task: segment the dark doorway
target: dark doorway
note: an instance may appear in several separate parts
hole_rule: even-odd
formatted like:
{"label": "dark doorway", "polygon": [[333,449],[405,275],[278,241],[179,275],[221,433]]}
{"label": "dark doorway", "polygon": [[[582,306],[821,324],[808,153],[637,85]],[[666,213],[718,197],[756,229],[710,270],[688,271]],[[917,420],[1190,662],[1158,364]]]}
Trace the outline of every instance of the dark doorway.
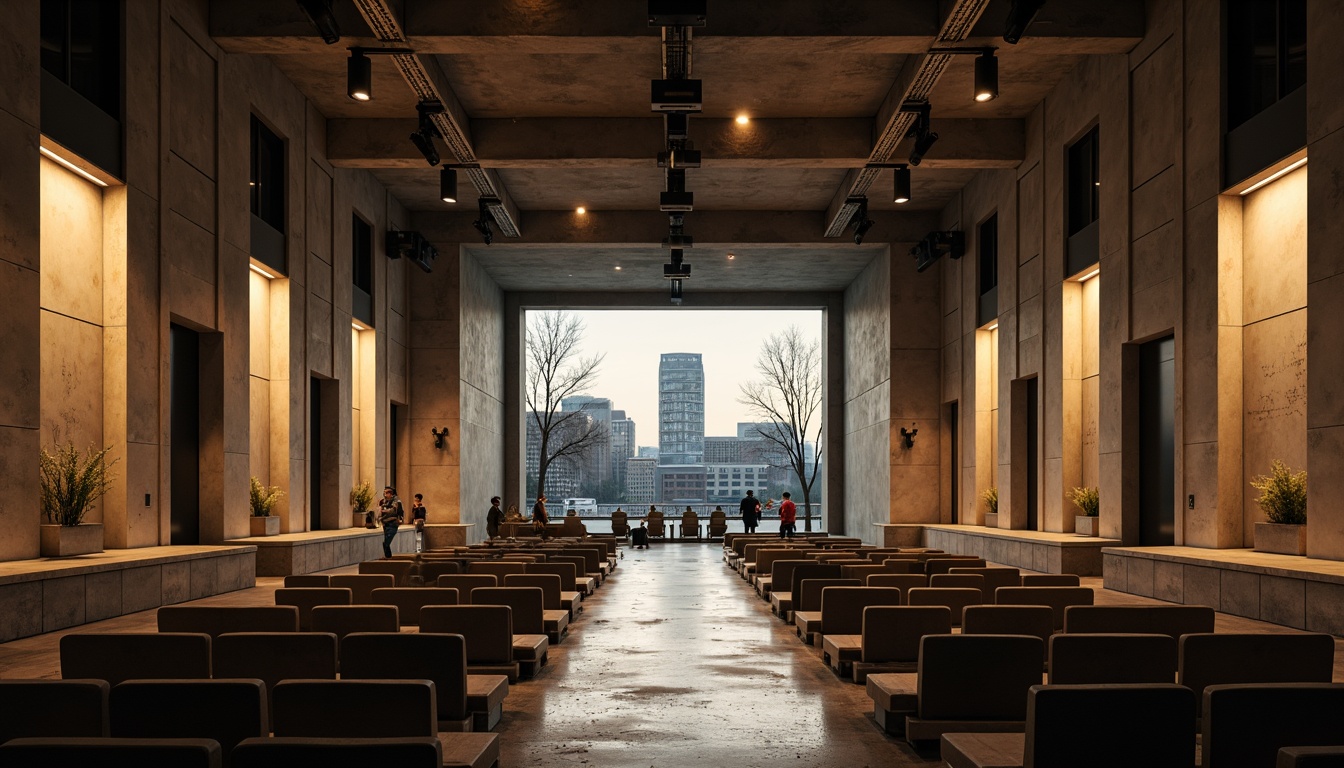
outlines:
{"label": "dark doorway", "polygon": [[171,545],[195,545],[200,543],[199,517],[200,499],[200,343],[198,333],[173,323],[170,327],[170,480],[171,486],[170,541]]}
{"label": "dark doorway", "polygon": [[321,529],[321,478],[323,474],[322,456],[321,407],[321,380],[313,377],[310,381],[309,402],[310,406],[309,433],[309,530],[315,531]]}
{"label": "dark doorway", "polygon": [[1039,440],[1038,427],[1038,378],[1032,378],[1023,381],[1026,428],[1025,432],[1026,498],[1026,529],[1032,531],[1039,530],[1038,515]]}
{"label": "dark doorway", "polygon": [[950,474],[950,520],[951,524],[957,524],[959,519],[959,496],[958,492],[960,473],[958,408],[958,402],[952,402],[947,406],[948,412],[950,455],[949,460],[951,469]]}
{"label": "dark doorway", "polygon": [[1175,541],[1174,472],[1174,388],[1175,378],[1174,337],[1169,337],[1141,344],[1139,369],[1140,544],[1144,546],[1174,545]]}

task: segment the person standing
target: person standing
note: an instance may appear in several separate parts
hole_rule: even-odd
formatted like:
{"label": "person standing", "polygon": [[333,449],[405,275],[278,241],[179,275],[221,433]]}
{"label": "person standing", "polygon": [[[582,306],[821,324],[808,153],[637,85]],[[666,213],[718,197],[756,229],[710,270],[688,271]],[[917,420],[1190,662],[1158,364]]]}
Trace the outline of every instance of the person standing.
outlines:
{"label": "person standing", "polygon": [[416,547],[415,551],[420,554],[424,549],[424,529],[427,518],[427,509],[423,503],[423,495],[418,493],[413,495],[413,503],[411,512],[412,522],[415,528]]}
{"label": "person standing", "polygon": [[487,514],[487,534],[489,539],[492,540],[499,536],[501,523],[503,518],[503,512],[500,507],[501,501],[501,497],[495,496],[491,498],[491,506]]}
{"label": "person standing", "polygon": [[392,555],[391,545],[396,536],[399,526],[404,518],[404,510],[401,500],[397,497],[395,489],[390,486],[386,486],[383,493],[384,497],[380,504],[379,523],[383,526],[384,536],[383,547],[384,559],[391,559]]}
{"label": "person standing", "polygon": [[782,499],[779,510],[781,520],[779,535],[781,539],[785,538],[792,539],[796,528],[796,505],[791,500],[790,492],[783,492]]}
{"label": "person standing", "polygon": [[547,525],[549,518],[546,511],[545,502],[548,498],[543,494],[539,494],[538,498],[532,510],[532,522],[535,533],[542,538],[546,538],[547,529]]}
{"label": "person standing", "polygon": [[746,533],[754,533],[759,522],[761,505],[759,500],[754,496],[754,490],[747,490],[746,495],[741,501],[739,505],[740,512],[744,523],[744,528]]}

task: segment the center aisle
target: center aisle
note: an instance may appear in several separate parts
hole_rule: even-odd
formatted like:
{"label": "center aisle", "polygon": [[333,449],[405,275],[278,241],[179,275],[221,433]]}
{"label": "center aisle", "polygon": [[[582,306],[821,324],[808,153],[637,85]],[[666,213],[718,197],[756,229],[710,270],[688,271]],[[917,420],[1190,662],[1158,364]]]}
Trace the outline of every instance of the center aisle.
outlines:
{"label": "center aisle", "polygon": [[649,766],[720,765],[728,768],[829,766],[850,768],[939,764],[939,760],[918,758],[905,743],[884,735],[871,720],[872,703],[861,686],[839,680],[821,661],[814,647],[803,645],[738,576],[724,565],[718,545],[658,544],[651,551],[624,548],[620,567],[585,605],[585,613],[564,643],[551,649],[550,664],[535,680],[511,686],[500,728],[502,766]]}

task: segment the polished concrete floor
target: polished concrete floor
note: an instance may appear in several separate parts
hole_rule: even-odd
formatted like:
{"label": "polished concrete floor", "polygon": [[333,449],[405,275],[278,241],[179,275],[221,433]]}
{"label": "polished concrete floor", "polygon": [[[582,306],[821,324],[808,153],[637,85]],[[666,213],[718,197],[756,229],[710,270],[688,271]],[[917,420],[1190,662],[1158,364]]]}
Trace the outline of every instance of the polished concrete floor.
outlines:
{"label": "polished concrete floor", "polygon": [[[921,756],[875,727],[864,688],[835,678],[813,647],[803,645],[738,576],[724,566],[719,545],[656,546],[650,550],[622,549],[624,560],[602,588],[585,603],[585,611],[564,643],[552,649],[551,662],[536,679],[511,686],[500,727],[502,764],[510,766],[641,766],[732,765],[738,768],[787,765],[844,767],[938,765],[936,756]],[[65,632],[45,634],[0,645],[0,678],[59,677],[57,639]],[[281,579],[261,578],[257,587],[201,600],[201,604],[234,605],[270,604]],[[153,610],[86,625],[71,631],[154,631]],[[1219,614],[1217,628],[1222,632],[1286,631],[1265,623]],[[1155,601],[1100,589],[1097,579],[1097,603],[1149,603]],[[1344,680],[1344,653],[1336,652],[1336,680]]]}

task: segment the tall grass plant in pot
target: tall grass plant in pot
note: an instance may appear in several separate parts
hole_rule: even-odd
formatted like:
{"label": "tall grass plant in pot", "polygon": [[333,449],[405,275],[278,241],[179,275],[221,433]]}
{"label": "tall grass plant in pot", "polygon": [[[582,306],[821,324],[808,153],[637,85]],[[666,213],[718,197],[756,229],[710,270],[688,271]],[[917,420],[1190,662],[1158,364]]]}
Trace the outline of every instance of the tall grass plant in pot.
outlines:
{"label": "tall grass plant in pot", "polygon": [[119,459],[108,460],[111,446],[96,451],[92,446],[85,452],[72,445],[54,446],[52,453],[42,448],[40,455],[41,507],[46,523],[40,526],[40,554],[46,557],[61,557],[101,552],[103,548],[103,527],[101,523],[85,523],[84,518],[100,498],[111,489],[113,476],[111,469]]}
{"label": "tall grass plant in pot", "polygon": [[252,516],[250,520],[250,531],[252,536],[271,536],[279,534],[280,518],[271,515],[273,509],[279,502],[284,493],[278,486],[265,486],[255,477],[250,477],[250,507]]}
{"label": "tall grass plant in pot", "polygon": [[1075,487],[1067,493],[1069,500],[1083,513],[1075,517],[1075,532],[1080,535],[1087,536],[1099,536],[1099,492],[1097,488],[1087,487]]}
{"label": "tall grass plant in pot", "polygon": [[985,502],[986,508],[984,523],[985,527],[998,528],[998,504],[999,500],[997,486],[986,489],[981,494],[981,499]]}
{"label": "tall grass plant in pot", "polygon": [[369,528],[377,527],[369,520],[365,520],[373,499],[373,491],[371,483],[365,480],[353,487],[350,493],[350,502],[352,510],[354,527]]}
{"label": "tall grass plant in pot", "polygon": [[1256,551],[1290,555],[1306,555],[1307,493],[1307,474],[1305,470],[1294,473],[1281,460],[1272,461],[1270,474],[1258,476],[1250,481],[1252,487],[1262,493],[1256,501],[1269,521],[1255,523],[1254,547]]}

